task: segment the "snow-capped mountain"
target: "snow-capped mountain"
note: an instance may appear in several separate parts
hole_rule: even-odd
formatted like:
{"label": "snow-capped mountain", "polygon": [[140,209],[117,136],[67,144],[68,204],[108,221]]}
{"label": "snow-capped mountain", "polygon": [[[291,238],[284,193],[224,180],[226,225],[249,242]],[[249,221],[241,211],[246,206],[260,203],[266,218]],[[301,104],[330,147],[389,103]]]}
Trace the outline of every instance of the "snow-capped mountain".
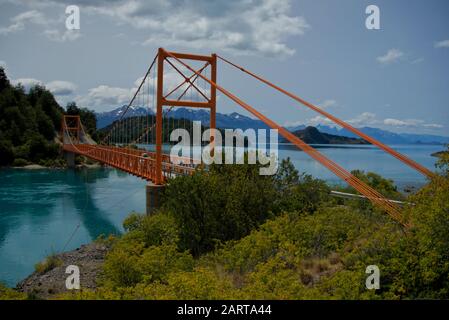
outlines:
{"label": "snow-capped mountain", "polygon": [[[250,128],[256,129],[263,128],[269,128],[262,121],[251,118],[247,116],[242,115],[235,112],[230,114],[216,113],[216,126],[223,129],[227,128],[234,129],[239,128],[243,130]],[[201,121],[204,125],[208,126],[210,121],[210,113],[208,110],[200,109],[196,110],[183,108],[177,108],[172,110],[168,115],[175,118],[183,118],[194,121]]]}
{"label": "snow-capped mountain", "polygon": [[[115,121],[120,119],[127,106],[125,105],[108,112],[96,113],[97,123],[97,128],[101,129],[107,126]],[[147,108],[135,106],[130,106],[130,109],[126,113],[124,117],[126,118],[138,116],[143,116],[149,114],[153,114],[152,110],[148,110]]]}
{"label": "snow-capped mountain", "polygon": [[[359,130],[381,142],[388,144],[444,144],[449,143],[449,137],[439,136],[438,135],[420,134],[396,133],[390,131],[377,128],[369,127],[360,127]],[[358,136],[347,130],[347,129],[324,125],[315,126],[320,132],[335,135],[343,136],[351,138],[358,138]],[[291,131],[295,131],[304,129],[307,126],[303,125],[292,127],[287,127]]]}
{"label": "snow-capped mountain", "polygon": [[[228,114],[216,113],[216,124],[218,128],[229,128],[234,129],[239,128],[243,130],[250,128],[258,129],[261,128],[268,128],[263,122],[234,112],[235,113]],[[178,119],[182,119],[182,118],[193,121],[201,121],[203,125],[208,126],[210,121],[210,114],[208,110],[202,109],[175,108],[168,112],[166,116]],[[97,127],[100,129],[119,119],[126,108],[126,106],[122,106],[109,112],[97,113]],[[125,118],[145,115],[149,113],[154,115],[153,111],[142,107],[134,107],[125,114]]]}
{"label": "snow-capped mountain", "polygon": [[[382,142],[388,144],[444,144],[449,143],[449,137],[435,135],[421,134],[396,133],[377,128],[367,127],[361,127],[361,131]],[[216,126],[223,129],[227,128],[234,129],[239,128],[243,130],[250,128],[257,129],[264,129],[269,128],[261,121],[235,112],[230,114],[216,113]],[[210,119],[210,114],[208,110],[203,109],[173,108],[166,116],[179,119],[183,118],[193,121],[201,121],[203,125],[208,126]],[[109,112],[97,113],[97,127],[100,129],[119,119],[127,106],[123,106]],[[315,127],[322,133],[353,138],[359,137],[346,129],[323,125],[319,125]],[[129,117],[140,116],[148,114],[154,114],[153,111],[142,107],[132,107],[124,116]],[[286,127],[293,132],[306,129],[306,124],[293,127]]]}

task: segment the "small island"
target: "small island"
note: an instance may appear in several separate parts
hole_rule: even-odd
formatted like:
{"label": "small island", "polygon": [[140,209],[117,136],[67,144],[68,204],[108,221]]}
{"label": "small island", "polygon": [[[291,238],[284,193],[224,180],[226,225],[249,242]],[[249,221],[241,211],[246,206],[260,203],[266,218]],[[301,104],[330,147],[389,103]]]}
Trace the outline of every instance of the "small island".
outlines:
{"label": "small island", "polygon": [[302,130],[293,131],[293,134],[305,142],[309,144],[370,144],[370,143],[362,139],[329,134],[320,132],[318,129],[312,126],[309,126]]}

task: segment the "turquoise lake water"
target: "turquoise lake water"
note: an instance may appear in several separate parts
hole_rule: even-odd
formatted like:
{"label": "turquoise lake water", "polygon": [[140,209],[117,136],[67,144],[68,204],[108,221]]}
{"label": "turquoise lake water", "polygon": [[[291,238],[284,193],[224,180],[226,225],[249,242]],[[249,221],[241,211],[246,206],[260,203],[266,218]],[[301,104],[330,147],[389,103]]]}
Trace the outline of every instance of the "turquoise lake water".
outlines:
{"label": "turquoise lake water", "polygon": [[[67,250],[71,250],[96,238],[102,234],[119,233],[123,231],[121,224],[123,220],[131,211],[145,212],[145,181],[114,169],[100,168],[98,169],[66,170],[47,170],[0,169],[0,281],[12,286],[32,272],[35,264],[51,253]],[[425,183],[425,178],[394,158],[371,146],[346,146],[320,146],[319,151],[349,170],[358,169],[376,172],[395,181],[401,188],[407,186],[420,186]],[[308,173],[333,183],[338,183],[339,179],[305,154],[288,145],[283,145],[279,153],[280,158],[290,157],[299,171]],[[404,145],[393,148],[434,171],[435,158],[430,156],[431,153],[442,150],[444,146],[416,145],[410,146]]]}

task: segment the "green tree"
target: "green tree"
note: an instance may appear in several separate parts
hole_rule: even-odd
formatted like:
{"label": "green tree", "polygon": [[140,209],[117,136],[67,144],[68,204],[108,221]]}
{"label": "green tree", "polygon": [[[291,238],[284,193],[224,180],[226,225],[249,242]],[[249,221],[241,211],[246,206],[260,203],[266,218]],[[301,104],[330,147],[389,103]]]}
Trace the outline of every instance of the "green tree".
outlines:
{"label": "green tree", "polygon": [[277,195],[273,177],[259,175],[259,166],[246,164],[242,165],[211,165],[208,171],[198,171],[190,177],[179,177],[169,181],[164,194],[164,209],[173,214],[180,228],[180,245],[183,250],[190,250],[196,256],[202,253],[213,249],[218,242],[241,238],[267,219],[272,216],[273,205]]}
{"label": "green tree", "polygon": [[321,204],[329,199],[329,195],[330,189],[323,180],[315,179],[310,175],[304,174],[306,173],[299,174],[291,162],[289,158],[281,160],[281,162],[276,177],[276,185],[278,192],[278,196],[276,202],[276,211],[293,212],[313,213]]}
{"label": "green tree", "polygon": [[38,129],[38,130],[46,140],[51,140],[54,138],[55,134],[55,128],[53,123],[49,116],[47,116],[39,107],[36,111],[36,122]]}
{"label": "green tree", "polygon": [[11,164],[14,159],[14,156],[12,144],[7,140],[1,138],[2,134],[0,131],[0,165],[7,165]]}
{"label": "green tree", "polygon": [[449,176],[449,143],[447,146],[447,150],[443,151],[439,156],[439,158],[437,162],[436,163],[436,167],[442,171],[443,175]]}
{"label": "green tree", "polygon": [[79,108],[76,104],[75,102],[69,102],[66,107],[66,111],[68,115],[79,115],[80,117],[81,122],[86,130],[86,134],[87,132],[94,140],[98,140],[98,136],[96,126],[96,116],[94,112],[89,110],[86,108]]}
{"label": "green tree", "polygon": [[64,111],[59,105],[50,91],[48,91],[45,87],[37,85],[30,89],[30,91],[28,95],[28,99],[33,107],[36,109],[40,109],[49,117],[53,124],[54,129],[60,130],[62,115]]}
{"label": "green tree", "polygon": [[9,88],[10,87],[10,83],[6,75],[4,68],[1,65],[0,67],[0,92],[4,90],[5,88]]}

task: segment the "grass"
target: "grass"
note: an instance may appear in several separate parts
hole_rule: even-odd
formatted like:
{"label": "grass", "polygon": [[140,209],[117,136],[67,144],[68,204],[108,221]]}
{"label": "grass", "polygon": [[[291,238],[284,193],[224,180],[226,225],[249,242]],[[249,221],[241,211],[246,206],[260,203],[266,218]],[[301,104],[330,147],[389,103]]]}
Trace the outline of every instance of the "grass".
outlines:
{"label": "grass", "polygon": [[44,261],[40,262],[35,265],[35,271],[38,273],[42,274],[47,272],[61,265],[62,265],[62,260],[55,255],[57,254],[51,254],[51,255],[47,257]]}

